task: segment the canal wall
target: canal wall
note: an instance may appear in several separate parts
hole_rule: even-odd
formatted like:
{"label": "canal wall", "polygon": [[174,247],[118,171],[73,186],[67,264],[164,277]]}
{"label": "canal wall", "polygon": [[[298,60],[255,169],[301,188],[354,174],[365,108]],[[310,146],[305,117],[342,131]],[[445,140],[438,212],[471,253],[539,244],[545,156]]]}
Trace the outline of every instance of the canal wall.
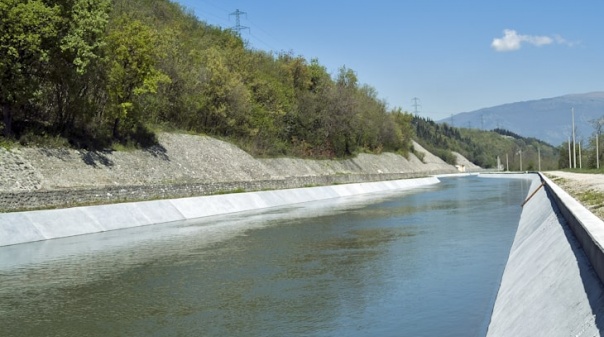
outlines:
{"label": "canal wall", "polygon": [[406,190],[439,183],[436,177],[421,178],[313,187],[229,194],[127,203],[48,210],[7,213],[0,213],[0,246],[10,245],[127,228],[199,218],[216,215],[275,207],[299,203],[365,194],[391,191]]}
{"label": "canal wall", "polygon": [[524,205],[519,225],[499,289],[488,329],[487,336],[493,337],[504,336],[600,336],[604,328],[604,288],[601,280],[595,270],[602,271],[604,232],[604,223],[547,178],[533,173],[529,195]]}

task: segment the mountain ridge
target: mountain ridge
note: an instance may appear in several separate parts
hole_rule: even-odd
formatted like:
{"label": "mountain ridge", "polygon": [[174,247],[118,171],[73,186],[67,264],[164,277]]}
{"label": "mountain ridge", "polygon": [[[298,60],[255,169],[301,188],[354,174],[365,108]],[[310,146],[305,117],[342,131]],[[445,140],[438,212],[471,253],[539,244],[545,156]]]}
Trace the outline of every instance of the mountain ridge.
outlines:
{"label": "mountain ridge", "polygon": [[586,141],[593,133],[592,121],[604,117],[604,91],[594,91],[586,93],[578,93],[546,98],[508,103],[457,114],[439,121],[458,127],[478,128],[488,130],[499,128],[505,129],[526,137],[534,137],[556,146],[561,144],[572,135],[572,108],[575,112],[575,124],[577,141],[582,140]]}

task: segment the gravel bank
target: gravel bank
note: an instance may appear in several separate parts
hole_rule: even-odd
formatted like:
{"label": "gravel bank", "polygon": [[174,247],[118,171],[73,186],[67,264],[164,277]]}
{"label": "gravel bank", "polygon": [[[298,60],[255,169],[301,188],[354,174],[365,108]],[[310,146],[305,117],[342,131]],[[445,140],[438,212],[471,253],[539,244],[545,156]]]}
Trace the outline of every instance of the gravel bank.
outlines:
{"label": "gravel bank", "polygon": [[279,179],[290,177],[353,174],[369,174],[411,172],[455,171],[455,169],[416,144],[416,150],[426,152],[424,163],[411,154],[408,159],[391,153],[385,153],[380,155],[362,154],[353,159],[343,160],[308,160],[287,158],[269,159],[256,159],[232,144],[209,137],[183,134],[163,133],[158,135],[159,145],[147,149],[122,152],[110,151],[89,151],[66,149],[22,148],[7,150],[0,148],[0,191],[25,191],[86,188],[109,186],[228,182]]}

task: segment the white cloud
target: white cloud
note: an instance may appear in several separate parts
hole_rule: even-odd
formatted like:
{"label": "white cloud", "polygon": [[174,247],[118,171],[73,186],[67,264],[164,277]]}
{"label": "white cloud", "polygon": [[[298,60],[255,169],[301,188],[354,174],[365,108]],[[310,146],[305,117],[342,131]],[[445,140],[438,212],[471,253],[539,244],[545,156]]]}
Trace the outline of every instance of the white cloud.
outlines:
{"label": "white cloud", "polygon": [[503,38],[494,38],[491,44],[492,48],[499,52],[503,52],[519,50],[524,42],[536,46],[540,46],[552,44],[561,44],[571,46],[575,44],[566,40],[562,37],[558,35],[552,37],[548,36],[539,36],[518,34],[515,30],[505,29]]}
{"label": "white cloud", "polygon": [[562,36],[558,35],[554,35],[553,39],[554,38],[557,44],[560,44],[565,45],[570,47],[574,46],[578,44],[578,42],[569,41],[563,38]]}

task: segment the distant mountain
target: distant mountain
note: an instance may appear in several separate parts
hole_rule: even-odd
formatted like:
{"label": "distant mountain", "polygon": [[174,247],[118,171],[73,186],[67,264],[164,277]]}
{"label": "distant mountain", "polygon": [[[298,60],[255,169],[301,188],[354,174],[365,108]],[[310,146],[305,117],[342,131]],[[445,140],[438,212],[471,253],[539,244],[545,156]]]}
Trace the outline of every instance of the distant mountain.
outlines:
{"label": "distant mountain", "polygon": [[475,111],[460,113],[439,121],[458,127],[467,127],[487,130],[502,128],[526,137],[534,137],[556,146],[567,140],[572,134],[572,125],[571,109],[574,107],[577,142],[580,138],[586,141],[594,132],[591,121],[604,117],[604,92],[594,92],[583,94],[574,94],[557,97],[506,104],[493,107],[480,109]]}

